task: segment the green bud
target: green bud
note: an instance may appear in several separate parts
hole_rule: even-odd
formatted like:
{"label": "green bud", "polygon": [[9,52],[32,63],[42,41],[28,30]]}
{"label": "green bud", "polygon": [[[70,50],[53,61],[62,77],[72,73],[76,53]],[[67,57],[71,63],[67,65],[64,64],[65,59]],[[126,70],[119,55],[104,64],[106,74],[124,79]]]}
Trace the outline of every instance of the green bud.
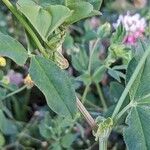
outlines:
{"label": "green bud", "polygon": [[104,38],[110,35],[111,31],[111,27],[110,23],[106,22],[106,23],[99,27],[97,32],[99,37],[102,38]]}

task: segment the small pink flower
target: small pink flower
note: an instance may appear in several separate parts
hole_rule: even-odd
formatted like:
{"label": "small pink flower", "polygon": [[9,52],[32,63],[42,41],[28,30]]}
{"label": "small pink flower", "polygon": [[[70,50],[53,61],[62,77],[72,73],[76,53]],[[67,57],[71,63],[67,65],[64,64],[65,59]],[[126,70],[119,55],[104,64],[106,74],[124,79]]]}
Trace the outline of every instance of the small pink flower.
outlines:
{"label": "small pink flower", "polygon": [[143,32],[141,31],[136,31],[134,35],[134,36],[136,39],[140,37],[143,37]]}
{"label": "small pink flower", "polygon": [[127,14],[125,16],[121,15],[119,17],[116,24],[115,22],[113,25],[115,29],[121,24],[122,24],[126,31],[126,36],[124,41],[126,44],[130,44],[132,45],[136,43],[137,39],[143,37],[143,34],[144,36],[146,26],[147,26],[145,18],[141,18],[140,14],[131,15],[130,12],[127,12]]}
{"label": "small pink flower", "polygon": [[130,35],[128,36],[126,36],[125,41],[125,43],[129,44],[134,45],[136,41],[136,38],[134,36]]}

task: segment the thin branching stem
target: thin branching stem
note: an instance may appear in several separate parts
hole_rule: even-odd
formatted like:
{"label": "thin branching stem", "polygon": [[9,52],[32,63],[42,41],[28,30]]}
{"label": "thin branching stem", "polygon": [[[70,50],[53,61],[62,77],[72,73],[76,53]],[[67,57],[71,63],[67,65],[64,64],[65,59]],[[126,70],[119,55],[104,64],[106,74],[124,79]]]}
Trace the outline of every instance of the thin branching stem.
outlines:
{"label": "thin branching stem", "polygon": [[15,91],[11,93],[10,93],[3,98],[2,97],[1,101],[10,97],[22,91],[28,87],[25,85],[24,86]]}
{"label": "thin branching stem", "polygon": [[92,59],[94,51],[95,51],[100,40],[99,38],[97,39],[95,40],[97,41],[95,41],[93,46],[91,50],[90,51],[89,55],[89,59],[88,72],[91,73]]}
{"label": "thin branching stem", "polygon": [[84,105],[86,98],[86,97],[88,93],[90,85],[91,84],[87,84],[84,90],[84,92],[81,100]]}
{"label": "thin branching stem", "polygon": [[107,109],[107,105],[105,101],[103,93],[101,88],[99,84],[97,83],[96,82],[96,86],[98,93],[100,99],[104,110],[105,112]]}

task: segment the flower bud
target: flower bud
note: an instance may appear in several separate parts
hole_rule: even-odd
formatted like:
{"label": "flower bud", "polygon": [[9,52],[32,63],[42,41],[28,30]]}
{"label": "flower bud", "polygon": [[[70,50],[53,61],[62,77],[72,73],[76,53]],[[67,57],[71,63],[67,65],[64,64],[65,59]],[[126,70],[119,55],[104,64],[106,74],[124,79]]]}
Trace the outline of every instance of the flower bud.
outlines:
{"label": "flower bud", "polygon": [[1,82],[6,85],[10,84],[10,81],[8,77],[6,76],[4,76]]}
{"label": "flower bud", "polygon": [[108,36],[111,32],[111,26],[107,21],[106,23],[99,27],[98,30],[98,34],[100,38],[104,38]]}
{"label": "flower bud", "polygon": [[0,56],[0,67],[5,67],[6,65],[6,59],[5,58]]}
{"label": "flower bud", "polygon": [[29,89],[33,87],[34,85],[34,83],[31,78],[29,74],[28,74],[26,78],[24,80],[24,84],[28,86],[26,87],[29,88]]}

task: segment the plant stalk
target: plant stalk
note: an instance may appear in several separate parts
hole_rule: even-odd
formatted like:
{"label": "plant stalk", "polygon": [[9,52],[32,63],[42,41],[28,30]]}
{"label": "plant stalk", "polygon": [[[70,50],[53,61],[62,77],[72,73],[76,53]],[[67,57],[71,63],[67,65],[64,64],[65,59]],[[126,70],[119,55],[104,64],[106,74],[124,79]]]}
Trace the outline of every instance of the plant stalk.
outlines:
{"label": "plant stalk", "polygon": [[6,99],[7,98],[8,98],[24,90],[24,88],[25,90],[27,86],[25,84],[24,86],[13,92],[7,95],[3,98],[2,97],[1,101]]}
{"label": "plant stalk", "polygon": [[89,113],[81,102],[78,98],[76,98],[77,106],[79,110],[84,117],[87,122],[93,130],[96,130],[97,128],[96,122],[95,121],[91,115]]}
{"label": "plant stalk", "polygon": [[88,85],[86,85],[83,95],[81,100],[84,105],[86,98],[86,97],[88,93],[90,85],[89,83]]}
{"label": "plant stalk", "polygon": [[90,49],[89,60],[88,71],[91,75],[91,69],[92,61],[92,57],[94,52],[97,47],[98,44],[100,40],[99,38],[97,39],[96,40],[91,50]]}
{"label": "plant stalk", "polygon": [[127,85],[120,98],[114,111],[112,117],[113,118],[117,115],[126,97],[133,84],[137,77],[145,62],[147,58],[150,53],[150,46],[144,53],[136,68],[135,69],[135,70],[130,79]]}
{"label": "plant stalk", "polygon": [[107,109],[107,105],[104,98],[102,90],[99,84],[97,83],[96,82],[96,86],[99,96],[100,99],[104,110],[105,112]]}
{"label": "plant stalk", "polygon": [[103,139],[99,138],[99,150],[107,150],[107,139]]}
{"label": "plant stalk", "polygon": [[128,110],[132,107],[131,102],[125,107],[116,115],[115,120],[116,121],[118,121],[126,112]]}

